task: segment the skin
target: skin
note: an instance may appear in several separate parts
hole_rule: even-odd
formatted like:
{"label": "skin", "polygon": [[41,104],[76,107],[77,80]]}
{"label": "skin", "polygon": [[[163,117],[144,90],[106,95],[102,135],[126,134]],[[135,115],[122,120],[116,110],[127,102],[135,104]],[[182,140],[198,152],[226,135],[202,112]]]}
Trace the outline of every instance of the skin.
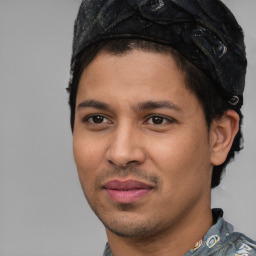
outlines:
{"label": "skin", "polygon": [[[165,255],[183,255],[194,246],[196,242],[202,238],[212,224],[212,218],[210,204],[210,189],[212,170],[213,165],[222,163],[226,157],[238,128],[239,116],[233,111],[227,111],[222,118],[214,121],[209,129],[206,123],[202,107],[196,96],[190,91],[186,87],[182,72],[178,69],[172,56],[138,50],[133,51],[120,56],[114,56],[104,52],[100,53],[83,72],[78,88],[73,140],[74,157],[83,191],[92,209],[105,226],[110,246],[114,256]],[[144,182],[152,187],[151,191],[135,202],[126,204],[115,203],[101,186],[112,179],[125,180],[132,179]],[[153,106],[152,102],[158,102]]]}

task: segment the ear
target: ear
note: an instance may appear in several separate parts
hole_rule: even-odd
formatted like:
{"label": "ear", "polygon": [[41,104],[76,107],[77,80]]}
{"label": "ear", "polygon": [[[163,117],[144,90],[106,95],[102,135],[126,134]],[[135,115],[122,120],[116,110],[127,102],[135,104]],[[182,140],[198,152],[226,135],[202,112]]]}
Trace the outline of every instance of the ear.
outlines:
{"label": "ear", "polygon": [[222,117],[213,121],[211,126],[210,133],[211,156],[211,164],[215,166],[220,165],[225,161],[228,154],[232,145],[239,128],[239,115],[233,110],[227,110],[222,116]]}

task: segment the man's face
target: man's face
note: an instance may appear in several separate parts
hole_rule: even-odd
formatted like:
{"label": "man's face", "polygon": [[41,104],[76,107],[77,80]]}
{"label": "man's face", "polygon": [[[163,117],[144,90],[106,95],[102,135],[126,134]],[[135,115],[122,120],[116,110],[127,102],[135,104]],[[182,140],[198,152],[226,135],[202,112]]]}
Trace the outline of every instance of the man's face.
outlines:
{"label": "man's face", "polygon": [[92,209],[104,224],[108,231],[119,235],[131,237],[145,236],[169,229],[175,230],[180,225],[187,226],[199,212],[209,208],[210,204],[211,163],[211,150],[208,130],[202,108],[196,96],[186,88],[183,75],[170,55],[140,51],[136,50],[121,56],[115,56],[105,53],[100,53],[84,71],[81,78],[78,90],[73,140],[74,156],[83,190]]}

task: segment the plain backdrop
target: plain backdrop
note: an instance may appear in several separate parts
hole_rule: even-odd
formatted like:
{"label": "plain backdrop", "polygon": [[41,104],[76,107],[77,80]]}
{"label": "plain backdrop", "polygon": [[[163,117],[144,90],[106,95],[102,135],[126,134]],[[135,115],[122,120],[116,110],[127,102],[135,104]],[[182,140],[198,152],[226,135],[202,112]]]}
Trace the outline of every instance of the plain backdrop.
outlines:
{"label": "plain backdrop", "polygon": [[[102,254],[106,240],[104,228],[89,208],[81,190],[72,155],[72,137],[69,124],[69,110],[67,102],[68,96],[65,90],[68,84],[72,40],[73,24],[81,0],[0,0],[0,164],[0,256],[97,256]],[[222,207],[225,212],[225,219],[234,224],[236,229],[256,240],[256,184],[256,138],[255,134],[256,120],[256,29],[255,0],[226,0],[225,2],[234,13],[245,32],[249,65],[245,93],[245,101],[243,112],[245,116],[243,130],[245,140],[244,149],[228,168],[221,186],[214,190],[212,203],[213,207]]]}

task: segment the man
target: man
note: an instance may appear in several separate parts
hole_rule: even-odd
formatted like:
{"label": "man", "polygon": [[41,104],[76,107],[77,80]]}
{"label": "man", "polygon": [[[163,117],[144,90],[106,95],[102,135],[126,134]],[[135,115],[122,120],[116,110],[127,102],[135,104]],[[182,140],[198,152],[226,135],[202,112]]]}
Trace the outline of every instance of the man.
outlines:
{"label": "man", "polygon": [[219,185],[222,172],[228,163],[240,149],[242,115],[240,109],[242,105],[246,68],[245,48],[242,30],[230,11],[218,0],[191,1],[165,0],[125,0],[83,0],[75,25],[73,49],[71,64],[72,77],[69,86],[74,155],[82,188],[90,206],[105,226],[108,239],[104,256],[153,255],[256,255],[256,243],[242,234],[233,232],[233,227],[224,221],[222,209],[210,209],[211,189]]}

